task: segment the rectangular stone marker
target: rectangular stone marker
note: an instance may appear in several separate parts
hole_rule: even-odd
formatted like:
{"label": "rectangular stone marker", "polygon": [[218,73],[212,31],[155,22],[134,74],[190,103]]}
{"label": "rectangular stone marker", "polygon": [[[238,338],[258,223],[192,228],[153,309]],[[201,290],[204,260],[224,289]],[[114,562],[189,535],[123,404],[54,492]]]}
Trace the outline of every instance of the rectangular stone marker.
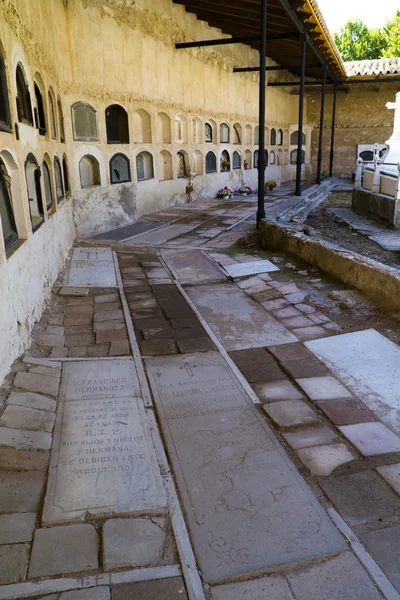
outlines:
{"label": "rectangular stone marker", "polygon": [[77,287],[117,287],[112,251],[110,248],[91,248],[74,248],[70,268],[66,285]]}
{"label": "rectangular stone marker", "polygon": [[186,291],[200,312],[219,340],[228,351],[284,344],[299,341],[296,337],[283,326],[258,303],[252,299],[243,291],[234,286],[227,284],[209,284],[201,286],[188,288]]}
{"label": "rectangular stone marker", "polygon": [[163,254],[164,259],[176,275],[177,279],[182,283],[225,280],[225,276],[207,256],[200,251],[192,250],[194,251],[187,251],[168,253]]}
{"label": "rectangular stone marker", "polygon": [[279,271],[279,268],[271,262],[267,260],[258,260],[249,262],[232,264],[224,267],[227,272],[233,277],[238,277],[268,272]]}
{"label": "rectangular stone marker", "polygon": [[87,516],[107,516],[115,514],[137,514],[145,512],[165,512],[166,499],[156,457],[149,434],[142,399],[134,396],[139,396],[139,384],[131,359],[107,361],[83,361],[66,365],[63,378],[61,400],[58,407],[50,462],[49,479],[43,514],[43,523],[82,520]]}
{"label": "rectangular stone marker", "polygon": [[362,331],[306,342],[306,346],[333,371],[338,378],[356,395],[390,428],[400,434],[400,348],[391,341],[373,329]]}
{"label": "rectangular stone marker", "polygon": [[210,353],[146,359],[146,365],[155,400],[190,529],[195,550],[205,581],[214,583],[243,574],[257,573],[263,569],[344,550],[345,544],[321,507],[294,467],[283,454],[282,449],[219,353]]}
{"label": "rectangular stone marker", "polygon": [[122,243],[122,245],[132,246],[133,245],[158,245],[163,243],[178,236],[187,233],[196,227],[192,225],[176,224],[172,224],[140,235],[134,237]]}

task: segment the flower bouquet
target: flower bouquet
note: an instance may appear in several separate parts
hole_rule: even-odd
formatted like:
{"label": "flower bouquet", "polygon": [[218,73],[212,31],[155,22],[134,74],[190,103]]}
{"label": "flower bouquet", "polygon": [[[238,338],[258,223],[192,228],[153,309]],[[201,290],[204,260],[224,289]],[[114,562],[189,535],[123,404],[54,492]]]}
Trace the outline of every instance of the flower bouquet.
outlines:
{"label": "flower bouquet", "polygon": [[231,198],[233,194],[233,191],[226,186],[225,187],[219,190],[217,194],[217,198]]}
{"label": "flower bouquet", "polygon": [[246,185],[242,185],[237,191],[238,194],[245,195],[249,195],[253,193],[253,191],[251,187]]}
{"label": "flower bouquet", "polygon": [[269,190],[272,192],[277,185],[277,184],[275,180],[269,180],[266,184]]}

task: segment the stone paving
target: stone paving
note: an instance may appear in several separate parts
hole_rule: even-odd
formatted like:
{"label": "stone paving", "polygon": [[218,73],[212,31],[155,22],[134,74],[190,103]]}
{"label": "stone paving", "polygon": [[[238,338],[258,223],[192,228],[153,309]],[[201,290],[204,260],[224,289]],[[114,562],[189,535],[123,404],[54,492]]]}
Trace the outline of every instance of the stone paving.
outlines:
{"label": "stone paving", "polygon": [[[400,597],[400,443],[390,411],[399,409],[397,346],[375,331],[376,342],[359,346],[364,334],[348,331],[338,309],[327,310],[310,290],[310,285],[325,286],[321,274],[298,268],[307,286],[288,276],[281,256],[267,255],[275,270],[254,264],[263,257],[229,247],[250,228],[246,222],[226,231],[255,208],[251,201],[211,202],[171,209],[149,217],[149,222],[167,225],[151,247],[142,243],[144,236],[157,234],[155,228],[123,243],[115,234],[115,287],[110,287],[110,263],[92,266],[102,247],[87,249],[89,265],[79,265],[82,286],[67,285],[70,272],[55,285],[52,302],[35,329],[31,348],[13,367],[2,388],[0,397],[6,399],[0,418],[0,599],[29,598],[56,600],[265,600],[370,600]],[[369,372],[360,368],[362,354],[368,355]],[[230,272],[247,274],[232,278],[224,267],[238,265]],[[176,222],[186,230],[180,235],[170,229]],[[354,335],[358,335],[352,354],[348,349]],[[103,276],[107,268],[104,287],[95,287]],[[173,477],[163,451],[169,456]]]}

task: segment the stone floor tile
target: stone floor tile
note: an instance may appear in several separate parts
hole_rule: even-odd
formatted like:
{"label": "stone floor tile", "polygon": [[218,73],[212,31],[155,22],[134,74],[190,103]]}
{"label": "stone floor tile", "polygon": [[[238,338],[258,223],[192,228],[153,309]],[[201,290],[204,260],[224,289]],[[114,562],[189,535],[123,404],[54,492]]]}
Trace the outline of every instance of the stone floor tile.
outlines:
{"label": "stone floor tile", "polygon": [[268,382],[280,380],[285,378],[285,375],[271,355],[262,348],[250,348],[250,349],[231,351],[229,354],[244,376],[250,383],[255,383]]}
{"label": "stone floor tile", "polygon": [[63,358],[67,357],[68,351],[68,349],[64,347],[56,347],[52,348],[49,358]]}
{"label": "stone floor tile", "polygon": [[149,356],[157,356],[162,355],[177,354],[178,350],[174,339],[162,339],[160,340],[146,340],[141,343],[141,351],[142,355]]}
{"label": "stone floor tile", "polygon": [[285,400],[295,400],[303,398],[302,393],[288,380],[283,379],[265,383],[258,383],[253,385],[254,390],[262,403],[266,403]]}
{"label": "stone floor tile", "polygon": [[284,577],[278,577],[272,576],[253,580],[238,582],[212,587],[212,600],[294,600],[287,582]]}
{"label": "stone floor tile", "polygon": [[94,323],[93,327],[93,331],[97,332],[98,331],[109,331],[125,329],[126,325],[125,326],[125,321],[120,319],[115,319],[117,320],[113,320],[102,322]]}
{"label": "stone floor tile", "polygon": [[396,464],[386,466],[376,467],[376,469],[378,472],[399,496],[400,494],[400,463]]}
{"label": "stone floor tile", "polygon": [[102,344],[105,342],[122,341],[127,339],[127,335],[126,328],[123,329],[107,331],[96,331],[96,344]]}
{"label": "stone floor tile", "polygon": [[273,312],[273,316],[278,319],[283,319],[301,316],[302,313],[292,306],[290,306],[285,308],[274,311]]}
{"label": "stone floor tile", "polygon": [[150,292],[151,290],[150,286],[148,282],[143,280],[137,280],[136,282],[130,281],[129,286],[124,285],[124,289],[127,295],[132,295],[137,293],[138,292]]}
{"label": "stone floor tile", "polygon": [[64,313],[54,313],[56,314],[52,314],[47,317],[46,318],[47,323],[50,325],[54,326],[58,326],[62,325],[64,317]]}
{"label": "stone floor tile", "polygon": [[52,396],[57,396],[59,388],[59,379],[49,376],[41,375],[33,373],[22,372],[18,372],[14,380],[14,387],[21,388],[30,391]]}
{"label": "stone floor tile", "polygon": [[163,527],[158,523],[154,522],[150,519],[142,518],[134,519],[111,519],[106,521],[103,525],[103,564],[106,571],[117,568],[147,566],[151,564],[155,564],[160,561],[162,557],[165,538],[165,533]]}
{"label": "stone floor tile", "polygon": [[348,425],[365,422],[372,422],[374,419],[370,412],[355,400],[351,398],[345,398],[347,399],[331,400],[326,400],[322,402],[318,402],[318,406],[335,425]]}
{"label": "stone floor tile", "polygon": [[363,544],[369,553],[381,568],[397,591],[400,593],[400,525],[391,527],[366,533],[360,536]]}
{"label": "stone floor tile", "polygon": [[38,471],[31,472],[0,472],[0,512],[5,513],[32,513],[37,511],[43,490],[44,482],[44,474]]}
{"label": "stone floor tile", "polygon": [[309,315],[309,319],[314,322],[314,323],[319,325],[320,324],[328,323],[330,320],[330,318],[320,312],[316,312],[314,313]]}
{"label": "stone floor tile", "polygon": [[156,278],[158,279],[151,278],[153,279],[149,279],[148,281],[151,286],[158,285],[166,285],[170,284],[172,280],[168,278],[169,279],[164,278],[166,279]]}
{"label": "stone floor tile", "polygon": [[32,365],[45,366],[53,368],[61,368],[62,366],[62,362],[55,360],[49,360],[48,358],[36,357],[31,355],[27,354],[26,353],[21,361],[25,364]]}
{"label": "stone floor tile", "polygon": [[0,427],[0,446],[9,446],[20,449],[29,450],[48,450],[51,446],[51,433],[40,431],[32,431],[17,429],[6,427]]}
{"label": "stone floor tile", "polygon": [[319,418],[307,404],[298,400],[292,401],[283,401],[264,405],[263,409],[279,427],[288,427],[319,422]]}
{"label": "stone floor tile", "polygon": [[[106,586],[99,586],[91,588],[79,590],[74,590],[66,592],[61,593],[55,600],[110,600],[110,589]],[[49,600],[48,597],[42,599],[45,600]]]}
{"label": "stone floor tile", "polygon": [[296,284],[292,283],[288,283],[279,287],[279,290],[282,295],[286,295],[294,293],[300,292],[300,291]]}
{"label": "stone floor tile", "polygon": [[73,306],[86,306],[93,305],[93,296],[87,296],[85,297],[72,297],[68,299],[67,305],[68,307]]}
{"label": "stone floor tile", "polygon": [[314,355],[304,344],[300,343],[292,343],[288,344],[284,344],[276,346],[269,346],[268,349],[279,361],[284,362],[282,361],[299,360],[305,358],[314,357]]}
{"label": "stone floor tile", "polygon": [[72,347],[68,349],[68,357],[71,358],[82,358],[87,356],[87,351],[86,347]]}
{"label": "stone floor tile", "polygon": [[339,466],[348,462],[356,458],[347,448],[345,444],[341,443],[333,444],[309,447],[298,450],[298,455],[303,464],[307,467],[312,475],[323,476],[328,476]]}
{"label": "stone floor tile", "polygon": [[57,402],[52,399],[36,393],[30,392],[12,392],[8,398],[8,404],[16,405],[25,407],[30,408],[34,408],[40,410],[56,412],[55,411],[57,407]]}
{"label": "stone floor tile", "polygon": [[321,479],[320,484],[330,500],[343,519],[351,525],[355,525],[377,520],[385,517],[400,516],[400,500],[375,472],[369,471],[364,471],[359,473],[334,478],[327,481]]}
{"label": "stone floor tile", "polygon": [[299,303],[300,304],[295,304],[295,308],[299,310],[301,312],[305,314],[311,314],[316,312],[316,309],[313,307],[307,304]]}
{"label": "stone floor tile", "polygon": [[351,398],[352,394],[335,378],[331,376],[326,376],[322,377],[300,378],[296,380],[299,385],[309,397],[312,401],[323,400],[327,400]]}
{"label": "stone floor tile", "polygon": [[6,514],[0,515],[0,545],[5,544],[13,544],[17,543],[30,542],[33,536],[33,532],[35,528],[36,517],[36,513],[14,513],[12,514]]}
{"label": "stone floor tile", "polygon": [[283,298],[278,299],[266,301],[267,302],[262,302],[262,307],[263,305],[265,309],[269,311],[273,311],[287,307],[289,304],[289,302]]}
{"label": "stone floor tile", "polygon": [[112,588],[112,600],[188,600],[183,578],[178,577],[161,580],[120,585]]}
{"label": "stone floor tile", "polygon": [[266,273],[262,273],[258,274],[258,277],[265,281],[271,281],[272,279],[270,275]]}
{"label": "stone floor tile", "polygon": [[103,303],[107,303],[117,301],[119,301],[119,294],[117,293],[112,293],[110,294],[95,295],[94,297],[94,301],[95,305]]}
{"label": "stone floor tile", "polygon": [[37,471],[42,471],[47,469],[49,458],[49,451],[37,450],[35,451],[3,446],[0,446],[0,470],[21,471],[28,471],[32,470]]}
{"label": "stone floor tile", "polygon": [[86,347],[92,345],[94,342],[94,338],[93,334],[89,333],[79,333],[72,335],[65,335],[65,346],[69,348],[74,347]]}
{"label": "stone floor tile", "polygon": [[292,329],[292,333],[299,339],[302,341],[306,341],[316,339],[327,336],[328,334],[322,327],[314,325],[314,326],[305,327]]}
{"label": "stone floor tile", "polygon": [[86,353],[87,357],[103,357],[107,356],[109,351],[110,343],[104,343],[102,344],[97,344],[93,346],[91,346],[86,349]]}
{"label": "stone floor tile", "polygon": [[312,566],[302,572],[288,575],[288,582],[297,600],[381,600],[382,596],[376,589],[366,572],[356,558],[351,552],[345,552],[321,564]]}
{"label": "stone floor tile", "polygon": [[111,342],[109,353],[108,355],[111,356],[125,356],[130,355],[130,346],[128,340],[124,340],[120,341],[115,341]]}
{"label": "stone floor tile", "polygon": [[95,314],[101,312],[103,312],[107,311],[108,312],[117,310],[121,310],[121,305],[120,301],[116,301],[114,302],[103,303],[97,304],[95,306]]}
{"label": "stone floor tile", "polygon": [[236,285],[240,288],[244,290],[257,284],[260,283],[260,279],[258,276],[254,276],[243,280],[240,280],[236,281]]}
{"label": "stone floor tile", "polygon": [[323,327],[329,331],[340,332],[344,331],[343,330],[343,329],[340,325],[333,321],[331,322],[324,323]]}
{"label": "stone floor tile", "polygon": [[294,379],[325,376],[330,374],[327,368],[315,358],[310,357],[302,359],[287,361],[282,361],[281,364],[282,368],[290,374]]}
{"label": "stone floor tile", "polygon": [[64,335],[58,335],[47,333],[42,333],[34,335],[34,340],[38,345],[43,346],[51,346],[49,347],[57,346],[61,347],[64,346]]}
{"label": "stone floor tile", "polygon": [[31,373],[35,373],[43,375],[47,375],[59,378],[61,377],[61,369],[44,366],[36,366],[31,368],[30,368],[28,372]]}
{"label": "stone floor tile", "polygon": [[191,316],[193,317],[173,318],[170,320],[170,324],[172,328],[177,329],[189,328],[198,327],[200,323],[196,316]]}
{"label": "stone floor tile", "polygon": [[145,308],[133,310],[131,310],[131,315],[134,320],[147,319],[152,319],[161,318],[163,317],[163,313],[159,307],[154,307],[156,308]]}
{"label": "stone floor tile", "polygon": [[0,419],[0,426],[10,427],[16,429],[23,429],[37,431],[45,431],[51,434],[53,427],[55,418],[55,414],[52,412],[8,404]]}
{"label": "stone floor tile", "polygon": [[[142,319],[134,320],[134,325],[136,329],[143,331],[149,329],[155,329],[169,327],[169,323],[167,319],[163,318],[159,318],[155,319]],[[179,319],[175,320],[179,322]],[[198,326],[198,321],[197,324]]]}
{"label": "stone floor tile", "polygon": [[[261,284],[256,286],[252,286],[244,291],[253,297],[253,299],[261,303],[267,301],[278,299],[282,297],[279,291],[270,288],[266,283],[264,285],[262,281]],[[263,289],[262,290],[261,285],[263,285]]]}
{"label": "stone floor tile", "polygon": [[300,316],[282,320],[283,325],[291,329],[296,328],[301,328],[306,327],[313,326],[313,322],[306,316],[302,315]]}
{"label": "stone floor tile", "polygon": [[287,443],[294,449],[309,448],[307,447],[319,446],[340,441],[336,432],[324,426],[321,427],[317,427],[303,428],[296,431],[289,431],[282,434]]}
{"label": "stone floor tile", "polygon": [[212,341],[208,337],[200,336],[202,337],[188,338],[177,340],[177,343],[180,353],[207,352],[216,350]]}
{"label": "stone floor tile", "polygon": [[112,320],[124,319],[124,314],[122,310],[112,310],[114,311],[95,312],[94,317],[94,323],[102,322]]}
{"label": "stone floor tile", "polygon": [[53,325],[49,324],[46,328],[46,333],[56,335],[64,335],[65,328],[63,326],[57,325]]}
{"label": "stone floor tile", "polygon": [[17,544],[7,545],[8,544],[0,546],[0,584],[14,583],[25,580],[29,557],[29,544]]}
{"label": "stone floor tile", "polygon": [[29,569],[30,578],[94,570],[98,568],[98,555],[99,543],[98,536],[94,527],[88,524],[69,525],[35,530],[34,539]]}
{"label": "stone floor tile", "polygon": [[87,296],[89,293],[89,288],[78,287],[64,286],[59,290],[59,295],[62,296]]}
{"label": "stone floor tile", "polygon": [[133,310],[145,308],[153,308],[157,306],[157,302],[156,302],[155,298],[150,297],[150,298],[138,300],[129,303],[129,307]]}
{"label": "stone floor tile", "polygon": [[371,456],[395,452],[400,452],[400,438],[398,437],[384,425],[379,422],[370,422],[368,423],[361,423],[353,425],[340,426],[339,428],[343,435],[360,451],[363,456]]}
{"label": "stone floor tile", "polygon": [[291,293],[284,296],[287,301],[293,304],[296,304],[304,302],[308,295],[306,292],[294,292],[296,293]]}
{"label": "stone floor tile", "polygon": [[[168,339],[173,338],[175,332],[169,325],[165,327],[146,329],[142,330],[142,333],[145,340]],[[187,331],[192,332],[192,329],[188,329]]]}
{"label": "stone floor tile", "polygon": [[200,323],[198,327],[178,329],[173,330],[173,334],[176,340],[182,340],[190,338],[208,338],[207,334]]}

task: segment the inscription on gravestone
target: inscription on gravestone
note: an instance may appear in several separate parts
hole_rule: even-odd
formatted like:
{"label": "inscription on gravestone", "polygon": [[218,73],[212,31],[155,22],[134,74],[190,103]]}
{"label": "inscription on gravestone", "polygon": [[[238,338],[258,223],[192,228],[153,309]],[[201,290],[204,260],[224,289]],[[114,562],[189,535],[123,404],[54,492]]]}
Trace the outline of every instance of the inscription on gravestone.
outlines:
{"label": "inscription on gravestone", "polygon": [[219,354],[211,353],[146,359],[146,364],[155,400],[185,508],[195,549],[205,580],[214,583],[242,574],[260,571],[268,567],[326,554],[344,549],[344,544],[327,516],[293,466],[286,461],[278,450],[263,420]]}
{"label": "inscription on gravestone", "polygon": [[67,282],[67,286],[82,287],[117,287],[112,252],[110,248],[74,248],[69,272]]}
{"label": "inscription on gravestone", "polygon": [[[50,465],[49,482],[43,514],[43,522],[59,522],[82,519],[87,515],[99,516],[130,513],[159,512],[165,510],[166,501],[159,469],[148,431],[142,400],[133,396],[138,394],[138,383],[132,379],[135,374],[132,360],[69,363],[66,367],[63,378],[64,402],[59,402]],[[103,379],[99,378],[98,370],[104,370]]]}

